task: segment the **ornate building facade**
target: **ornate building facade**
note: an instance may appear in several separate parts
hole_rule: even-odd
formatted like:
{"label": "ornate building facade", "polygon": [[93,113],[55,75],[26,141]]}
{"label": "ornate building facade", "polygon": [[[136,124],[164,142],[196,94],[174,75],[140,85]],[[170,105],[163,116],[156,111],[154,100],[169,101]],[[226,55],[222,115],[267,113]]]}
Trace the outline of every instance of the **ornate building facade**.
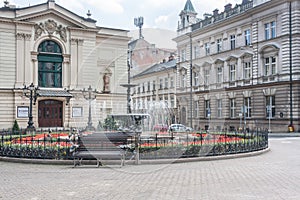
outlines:
{"label": "ornate building facade", "polygon": [[[117,113],[126,113],[126,88],[119,85],[127,83],[127,52],[129,39],[127,31],[96,26],[96,22],[88,12],[87,18],[79,16],[72,12],[56,4],[54,0],[49,0],[45,3],[22,8],[17,8],[6,3],[0,10],[0,121],[0,128],[11,128],[16,119],[19,126],[25,128],[28,122],[28,117],[31,113],[35,128],[60,127],[85,127],[89,116],[94,127],[105,119],[108,114]],[[32,101],[30,104],[30,96]]]}
{"label": "ornate building facade", "polygon": [[292,124],[295,130],[299,131],[299,102],[300,64],[299,60],[300,50],[299,26],[300,18],[300,2],[295,0],[245,0],[234,6],[230,4],[225,5],[224,11],[214,10],[212,14],[205,14],[203,19],[198,19],[197,14],[190,0],[187,0],[185,7],[181,12],[177,31],[178,35],[175,39],[178,49],[179,58],[177,64],[177,86],[178,114],[181,122],[196,129],[229,129],[262,127],[274,132],[288,132],[288,126]]}

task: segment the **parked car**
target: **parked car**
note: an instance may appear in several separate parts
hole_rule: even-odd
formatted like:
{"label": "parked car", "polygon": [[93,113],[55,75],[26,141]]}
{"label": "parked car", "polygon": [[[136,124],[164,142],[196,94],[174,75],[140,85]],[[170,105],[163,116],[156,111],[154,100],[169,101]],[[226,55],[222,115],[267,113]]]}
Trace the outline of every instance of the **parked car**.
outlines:
{"label": "parked car", "polygon": [[169,131],[172,132],[185,132],[186,130],[186,126],[185,126],[181,124],[171,124],[169,127]]}
{"label": "parked car", "polygon": [[168,125],[162,124],[156,124],[158,125],[154,125],[153,129],[154,131],[158,131],[163,132],[168,131],[168,127],[169,129]]}

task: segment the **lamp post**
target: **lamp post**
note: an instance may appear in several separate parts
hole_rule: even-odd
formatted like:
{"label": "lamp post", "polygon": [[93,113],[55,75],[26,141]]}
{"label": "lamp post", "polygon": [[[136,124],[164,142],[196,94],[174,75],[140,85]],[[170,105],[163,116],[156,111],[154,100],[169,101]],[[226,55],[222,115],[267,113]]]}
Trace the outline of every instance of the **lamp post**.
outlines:
{"label": "lamp post", "polygon": [[[37,93],[38,87],[35,87],[33,83],[32,83],[28,86],[24,85],[23,91],[24,95],[30,99],[29,112],[28,116],[29,118],[28,123],[28,127],[27,125],[26,131],[33,131],[35,130],[32,113],[32,108],[33,104],[35,105],[38,94]],[[29,94],[26,92],[29,91]]]}
{"label": "lamp post", "polygon": [[121,84],[121,86],[127,88],[127,113],[130,114],[131,112],[131,99],[130,95],[131,87],[134,87],[138,85],[134,84],[131,84],[130,79],[130,69],[132,66],[132,50],[130,50],[132,49],[128,50],[128,60],[127,64],[128,68],[128,83],[126,84]]}
{"label": "lamp post", "polygon": [[88,121],[87,125],[86,130],[90,131],[94,131],[95,129],[92,125],[91,107],[91,103],[95,98],[96,100],[96,95],[93,94],[97,92],[98,91],[92,91],[92,89],[90,85],[87,91],[84,88],[83,92],[84,98],[89,101],[89,112]]}

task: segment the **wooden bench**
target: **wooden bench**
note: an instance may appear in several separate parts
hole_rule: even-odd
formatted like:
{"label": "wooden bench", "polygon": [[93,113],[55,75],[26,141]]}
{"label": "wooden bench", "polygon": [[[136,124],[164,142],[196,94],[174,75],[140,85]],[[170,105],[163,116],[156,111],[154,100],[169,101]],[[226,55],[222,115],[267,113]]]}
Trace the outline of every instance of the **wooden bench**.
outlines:
{"label": "wooden bench", "polygon": [[97,167],[102,166],[102,160],[120,160],[123,167],[125,163],[125,156],[129,146],[127,144],[128,139],[132,137],[132,135],[126,133],[120,132],[103,133],[99,132],[96,132],[89,135],[82,136],[78,137],[78,141],[77,142],[78,146],[73,153],[74,161],[74,167],[79,166],[77,165],[82,165],[82,160],[97,160]]}

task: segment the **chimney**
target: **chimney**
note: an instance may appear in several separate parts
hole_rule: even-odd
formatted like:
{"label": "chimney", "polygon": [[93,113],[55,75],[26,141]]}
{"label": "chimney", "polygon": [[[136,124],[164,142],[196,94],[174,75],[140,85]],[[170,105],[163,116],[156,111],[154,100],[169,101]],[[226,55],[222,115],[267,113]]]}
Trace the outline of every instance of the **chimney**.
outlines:
{"label": "chimney", "polygon": [[223,11],[227,12],[232,9],[232,4],[230,3],[224,6],[225,8],[225,10]]}

